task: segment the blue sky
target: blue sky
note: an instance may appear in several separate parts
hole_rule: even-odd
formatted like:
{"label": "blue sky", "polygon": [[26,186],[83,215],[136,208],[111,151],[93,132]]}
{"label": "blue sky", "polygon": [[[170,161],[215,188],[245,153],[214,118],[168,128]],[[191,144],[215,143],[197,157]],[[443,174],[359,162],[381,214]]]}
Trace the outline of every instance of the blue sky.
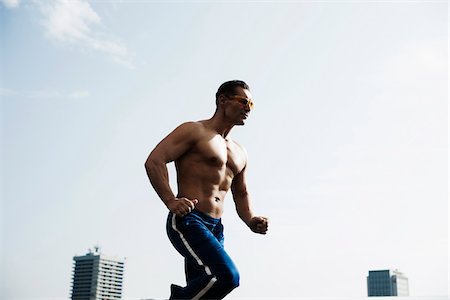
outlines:
{"label": "blue sky", "polygon": [[[241,271],[241,286],[228,299],[269,298],[356,298],[366,296],[365,279],[369,269],[397,268],[409,277],[412,297],[448,296],[448,5],[448,1],[324,1],[254,2],[187,1],[165,2],[143,1],[23,1],[3,0],[0,6],[0,81],[2,141],[1,266],[0,299],[59,299],[69,296],[72,258],[98,243],[105,254],[127,257],[124,292],[124,299],[167,298],[169,283],[184,284],[182,261],[165,236],[166,209],[149,185],[142,163],[156,143],[181,122],[209,118],[214,110],[214,94],[222,81],[241,78],[249,83],[256,105],[246,125],[232,130],[232,135],[249,153],[249,185],[256,211],[272,219],[268,236],[253,235],[237,217],[228,195],[224,219],[227,249]],[[174,170],[170,167],[173,188]]]}

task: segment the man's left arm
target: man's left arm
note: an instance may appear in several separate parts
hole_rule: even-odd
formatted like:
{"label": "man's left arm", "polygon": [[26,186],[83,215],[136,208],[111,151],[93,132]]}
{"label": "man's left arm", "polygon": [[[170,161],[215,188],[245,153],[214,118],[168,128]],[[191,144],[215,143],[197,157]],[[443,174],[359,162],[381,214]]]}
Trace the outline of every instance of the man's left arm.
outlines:
{"label": "man's left arm", "polygon": [[253,232],[261,234],[266,234],[268,227],[268,218],[260,216],[255,216],[253,212],[251,207],[250,196],[247,190],[246,180],[245,178],[246,170],[246,166],[242,171],[234,177],[232,183],[231,188],[237,212],[239,216],[249,227]]}

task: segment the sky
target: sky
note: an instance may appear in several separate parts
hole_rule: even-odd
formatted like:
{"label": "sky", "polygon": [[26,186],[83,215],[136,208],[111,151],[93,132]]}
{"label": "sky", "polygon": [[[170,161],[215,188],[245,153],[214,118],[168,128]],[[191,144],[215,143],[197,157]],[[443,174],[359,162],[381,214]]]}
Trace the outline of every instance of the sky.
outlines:
{"label": "sky", "polygon": [[[271,219],[268,235],[254,235],[236,216],[231,195],[227,196],[223,218],[226,248],[241,272],[241,286],[226,299],[365,299],[368,270],[398,269],[409,278],[411,299],[449,298],[448,97],[449,1],[84,1],[1,0],[0,7],[0,80],[1,114],[0,299],[65,299],[69,298],[73,255],[83,255],[97,243],[104,254],[126,258],[123,299],[168,298],[170,283],[184,285],[183,260],[169,243],[164,229],[167,210],[149,184],[143,165],[153,146],[182,122],[211,118],[215,108],[214,95],[220,83],[232,79],[243,79],[249,84],[256,105],[245,126],[233,128],[231,136],[248,150],[248,184],[255,212]],[[171,186],[175,189],[174,166],[169,164]]]}

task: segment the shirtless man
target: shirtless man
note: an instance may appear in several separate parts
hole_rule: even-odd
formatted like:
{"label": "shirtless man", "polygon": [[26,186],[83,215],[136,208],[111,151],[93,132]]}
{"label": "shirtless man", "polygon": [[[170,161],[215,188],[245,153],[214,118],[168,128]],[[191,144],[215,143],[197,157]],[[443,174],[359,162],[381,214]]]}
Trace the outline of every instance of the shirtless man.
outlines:
{"label": "shirtless man", "polygon": [[[245,149],[229,137],[230,130],[236,125],[243,125],[253,107],[252,97],[247,84],[242,81],[235,80],[222,83],[216,94],[216,110],[212,118],[196,122],[189,122],[182,124],[160,142],[150,154],[145,164],[146,170],[151,183],[157,193],[169,210],[167,221],[167,235],[176,249],[185,259],[185,270],[187,286],[183,288],[172,284],[170,299],[222,299],[239,285],[239,273],[233,262],[223,248],[223,227],[221,221],[225,195],[231,189],[237,212],[242,221],[255,233],[266,234],[268,227],[268,218],[254,215],[250,203],[250,198],[246,185],[247,155]],[[170,187],[166,164],[174,160],[177,173],[178,192],[176,197]]]}

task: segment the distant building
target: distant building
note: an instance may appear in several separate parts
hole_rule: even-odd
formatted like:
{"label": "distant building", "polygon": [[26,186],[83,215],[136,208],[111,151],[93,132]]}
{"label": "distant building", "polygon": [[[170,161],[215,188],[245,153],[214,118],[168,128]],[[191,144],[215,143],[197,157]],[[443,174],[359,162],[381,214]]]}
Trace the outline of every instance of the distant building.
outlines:
{"label": "distant building", "polygon": [[121,299],[122,293],[124,266],[125,259],[121,259],[105,256],[99,252],[99,247],[95,247],[94,251],[90,250],[85,256],[76,256],[73,258],[74,262],[72,284],[72,291],[71,300],[104,300]]}
{"label": "distant building", "polygon": [[409,291],[408,280],[406,276],[397,270],[392,271],[390,270],[376,270],[372,271],[369,271],[369,275],[367,278],[368,297],[377,296],[409,296]]}

